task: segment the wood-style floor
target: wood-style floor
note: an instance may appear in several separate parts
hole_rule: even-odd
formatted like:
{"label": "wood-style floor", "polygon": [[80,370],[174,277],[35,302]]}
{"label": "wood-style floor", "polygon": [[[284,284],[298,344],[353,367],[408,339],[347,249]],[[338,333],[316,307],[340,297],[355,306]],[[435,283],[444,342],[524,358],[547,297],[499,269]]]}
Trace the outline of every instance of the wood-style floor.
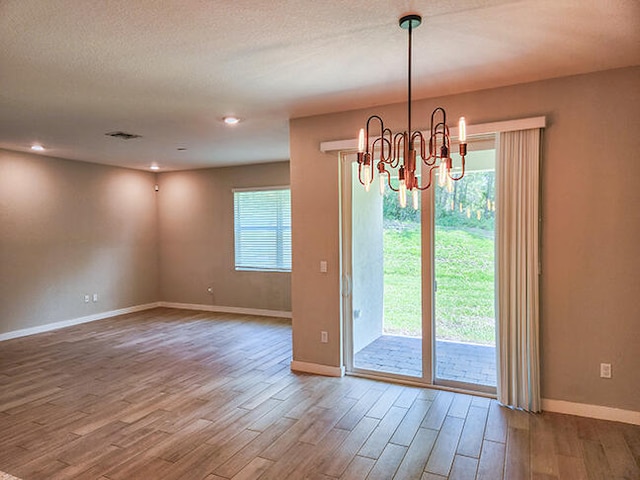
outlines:
{"label": "wood-style floor", "polygon": [[640,479],[640,427],[556,414],[531,415],[499,407],[495,401],[463,394],[382,383],[354,377],[330,378],[290,373],[291,329],[286,320],[157,309],[0,343],[0,469],[25,480],[84,479],[118,480],[207,479],[445,479]]}

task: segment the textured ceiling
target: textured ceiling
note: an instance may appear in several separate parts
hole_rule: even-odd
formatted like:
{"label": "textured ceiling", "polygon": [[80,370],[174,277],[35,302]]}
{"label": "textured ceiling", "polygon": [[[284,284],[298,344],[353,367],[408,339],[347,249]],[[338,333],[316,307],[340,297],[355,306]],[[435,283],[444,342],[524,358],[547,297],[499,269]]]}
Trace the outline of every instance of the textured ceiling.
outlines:
{"label": "textured ceiling", "polygon": [[[0,148],[26,151],[36,141],[47,147],[46,155],[145,169],[154,161],[166,170],[274,161],[288,158],[288,118],[401,101],[406,97],[406,33],[397,26],[397,19],[406,12],[416,12],[424,16],[423,25],[414,32],[414,98],[441,95],[640,64],[640,2],[636,0],[412,0],[108,0],[0,0]],[[126,141],[104,136],[113,130],[134,133],[143,137]],[[233,113],[244,120],[234,128],[224,127],[220,118]]]}

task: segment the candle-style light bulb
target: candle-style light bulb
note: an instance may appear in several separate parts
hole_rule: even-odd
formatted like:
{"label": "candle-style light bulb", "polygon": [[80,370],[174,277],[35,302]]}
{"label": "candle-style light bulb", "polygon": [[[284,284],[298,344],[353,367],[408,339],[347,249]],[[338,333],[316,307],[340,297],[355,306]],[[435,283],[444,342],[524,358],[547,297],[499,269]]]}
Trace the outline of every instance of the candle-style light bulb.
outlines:
{"label": "candle-style light bulb", "polygon": [[365,191],[369,191],[370,190],[371,178],[371,165],[365,163],[363,167],[363,180]]}
{"label": "candle-style light bulb", "polygon": [[364,152],[365,144],[365,133],[363,128],[359,130],[358,145],[358,152]]}
{"label": "candle-style light bulb", "polygon": [[412,205],[414,210],[418,210],[419,205],[418,200],[419,202],[419,192],[417,188],[413,188],[412,191]]}
{"label": "candle-style light bulb", "polygon": [[404,179],[403,179],[399,181],[399,187],[398,191],[399,195],[399,201],[401,208],[405,208],[407,204],[407,195],[406,184]]}
{"label": "candle-style light bulb", "polygon": [[453,192],[453,182],[450,176],[448,175],[447,174],[446,184],[446,188],[449,194]]}
{"label": "candle-style light bulb", "polygon": [[459,122],[459,133],[458,137],[459,143],[466,143],[466,124],[465,119],[464,117],[460,117]]}
{"label": "candle-style light bulb", "polygon": [[381,196],[383,196],[385,192],[386,183],[385,179],[384,174],[380,173],[379,176],[379,191]]}
{"label": "candle-style light bulb", "polygon": [[446,182],[447,172],[447,163],[445,158],[441,159],[438,171],[438,183],[440,187],[444,187]]}

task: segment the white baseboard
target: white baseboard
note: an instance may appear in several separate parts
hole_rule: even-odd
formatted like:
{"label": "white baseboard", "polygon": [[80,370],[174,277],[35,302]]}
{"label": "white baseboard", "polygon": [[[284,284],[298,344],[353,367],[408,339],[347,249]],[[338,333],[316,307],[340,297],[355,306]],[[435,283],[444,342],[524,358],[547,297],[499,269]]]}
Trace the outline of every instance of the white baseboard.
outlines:
{"label": "white baseboard", "polygon": [[134,306],[90,315],[62,321],[33,327],[19,330],[12,331],[0,334],[0,341],[32,335],[71,326],[91,322],[116,316],[150,309],[159,307],[159,302]]}
{"label": "white baseboard", "polygon": [[147,304],[134,306],[90,315],[34,327],[2,333],[0,333],[0,341],[32,335],[71,326],[90,322],[125,314],[137,312],[159,307],[163,307],[224,313],[230,313],[261,316],[285,318],[292,318],[291,312],[260,309],[253,309],[236,307],[214,306],[191,304],[164,302],[156,302]]}
{"label": "white baseboard", "polygon": [[272,317],[285,318],[292,318],[292,312],[262,309],[258,309],[238,307],[220,306],[196,304],[192,304],[169,302],[159,302],[159,306],[161,307],[211,312],[224,313]]}
{"label": "white baseboard", "polygon": [[542,409],[545,411],[579,416],[618,422],[640,425],[640,412],[603,406],[586,404],[557,400],[546,399],[542,399]]}
{"label": "white baseboard", "polygon": [[345,367],[336,367],[318,364],[314,363],[304,362],[293,360],[291,363],[291,370],[299,372],[309,373],[321,375],[326,376],[336,377],[340,377],[344,376],[345,372]]}

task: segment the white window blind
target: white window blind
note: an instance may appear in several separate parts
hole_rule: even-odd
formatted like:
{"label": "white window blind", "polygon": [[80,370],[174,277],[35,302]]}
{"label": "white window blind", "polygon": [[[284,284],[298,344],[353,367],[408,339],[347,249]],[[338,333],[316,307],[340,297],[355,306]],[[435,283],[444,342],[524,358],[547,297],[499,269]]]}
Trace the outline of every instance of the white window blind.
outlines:
{"label": "white window blind", "polygon": [[290,188],[278,188],[254,190],[234,190],[235,269],[243,270],[291,271],[291,221]]}

